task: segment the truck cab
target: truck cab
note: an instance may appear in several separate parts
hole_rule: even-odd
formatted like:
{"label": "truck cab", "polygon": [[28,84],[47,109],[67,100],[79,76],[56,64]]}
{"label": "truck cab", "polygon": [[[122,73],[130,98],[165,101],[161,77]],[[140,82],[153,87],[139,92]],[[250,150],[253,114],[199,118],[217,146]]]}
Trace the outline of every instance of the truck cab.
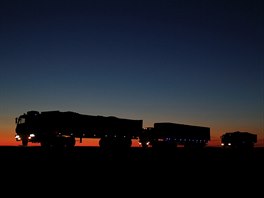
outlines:
{"label": "truck cab", "polygon": [[220,138],[221,138],[221,146],[224,148],[242,149],[243,148],[253,148],[255,144],[257,141],[257,135],[249,132],[234,131],[236,132],[227,132],[223,134]]}

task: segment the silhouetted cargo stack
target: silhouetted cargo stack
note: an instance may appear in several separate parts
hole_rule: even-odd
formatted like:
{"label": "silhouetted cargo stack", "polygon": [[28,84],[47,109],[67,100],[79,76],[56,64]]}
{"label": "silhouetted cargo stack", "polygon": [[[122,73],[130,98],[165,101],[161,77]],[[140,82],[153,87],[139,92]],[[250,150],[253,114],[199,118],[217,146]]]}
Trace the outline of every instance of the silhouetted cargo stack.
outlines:
{"label": "silhouetted cargo stack", "polygon": [[164,122],[160,122],[162,123],[154,123],[154,127],[153,128],[149,128],[146,133],[147,133],[147,138],[146,138],[150,145],[157,147],[163,145],[168,145],[173,146],[182,145],[185,147],[205,147],[210,139],[210,128],[206,127],[190,125],[174,123]]}
{"label": "silhouetted cargo stack", "polygon": [[82,138],[100,138],[100,146],[109,148],[118,146],[124,148],[130,147],[132,143],[132,139],[137,139],[142,132],[143,120],[136,120],[119,118],[112,116],[101,116],[85,115],[74,112],[46,111],[42,112],[34,111],[28,111],[28,112],[20,116],[16,119],[17,126],[16,127],[16,140],[19,141],[21,140],[23,145],[27,146],[28,142],[34,142],[39,143],[43,146],[48,147],[52,146],[55,147],[73,147],[75,144],[75,138],[80,138],[80,142],[82,142]]}

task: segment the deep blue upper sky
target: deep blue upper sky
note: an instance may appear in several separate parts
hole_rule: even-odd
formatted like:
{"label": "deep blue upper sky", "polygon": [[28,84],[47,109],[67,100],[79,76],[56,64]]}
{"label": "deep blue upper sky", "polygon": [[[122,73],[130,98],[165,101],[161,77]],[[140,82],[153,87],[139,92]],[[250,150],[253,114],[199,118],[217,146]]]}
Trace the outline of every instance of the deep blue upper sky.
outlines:
{"label": "deep blue upper sky", "polygon": [[129,118],[143,119],[146,126],[155,122],[166,121],[211,126],[216,137],[220,131],[231,130],[252,130],[263,134],[263,91],[264,79],[263,4],[261,0],[215,0],[159,0],[109,1],[105,0],[87,1],[72,0],[56,1],[24,1],[2,0],[0,4],[0,91],[1,117],[16,116],[28,110],[67,110],[94,115],[112,115]]}

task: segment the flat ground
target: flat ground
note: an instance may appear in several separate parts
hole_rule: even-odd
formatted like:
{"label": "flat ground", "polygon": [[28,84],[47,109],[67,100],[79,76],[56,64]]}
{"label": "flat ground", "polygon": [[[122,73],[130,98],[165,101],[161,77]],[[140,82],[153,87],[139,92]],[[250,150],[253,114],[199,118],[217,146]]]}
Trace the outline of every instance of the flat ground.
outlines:
{"label": "flat ground", "polygon": [[144,149],[140,147],[133,147],[128,151],[109,152],[103,151],[98,147],[91,147],[77,146],[70,150],[46,150],[38,146],[31,146],[27,147],[17,146],[2,146],[0,149],[0,165],[2,172],[2,179],[7,181],[16,179],[31,180],[37,182],[43,181],[54,182],[58,180],[68,186],[69,184],[74,185],[74,180],[78,185],[95,185],[93,181],[103,182],[106,186],[113,184],[117,181],[122,185],[128,184],[131,181],[142,182],[142,188],[148,182],[161,185],[160,181],[171,183],[168,181],[185,181],[185,184],[197,186],[201,182],[207,181],[209,184],[217,182],[224,182],[225,186],[229,181],[231,186],[235,183],[241,183],[249,185],[255,183],[259,185],[257,181],[264,176],[264,148],[256,148],[247,151],[227,150],[221,148],[207,147],[201,150],[187,150],[183,148],[178,148],[175,150],[154,150],[151,148]]}
{"label": "flat ground", "polygon": [[27,147],[15,146],[6,147],[2,146],[0,149],[0,162],[2,189],[10,193],[10,186],[14,187],[14,191],[21,193],[25,189],[33,190],[47,196],[58,194],[61,198],[63,192],[67,196],[72,193],[76,196],[91,195],[91,192],[123,197],[129,195],[126,193],[135,193],[131,196],[145,195],[148,196],[156,196],[160,193],[164,196],[176,196],[182,192],[192,195],[193,193],[204,196],[204,188],[206,188],[210,197],[216,194],[221,193],[238,196],[243,196],[248,192],[250,196],[257,197],[259,193],[263,188],[264,168],[264,148],[256,148],[250,151],[238,151],[207,147],[202,150],[187,150],[180,148],[173,150],[166,150],[158,151],[150,148],[145,149],[138,147],[132,147],[128,152],[110,153],[104,152],[98,147],[76,147],[71,150],[45,150],[38,146],[31,146]]}
{"label": "flat ground", "polygon": [[0,158],[1,162],[20,161],[54,161],[59,160],[73,162],[86,162],[105,160],[117,160],[140,161],[168,161],[183,162],[190,161],[201,162],[205,161],[218,162],[224,161],[225,162],[264,162],[264,148],[255,148],[252,150],[236,150],[226,149],[215,147],[207,147],[203,149],[197,150],[189,150],[182,148],[178,148],[174,150],[170,149],[159,150],[155,150],[151,148],[144,149],[140,147],[133,147],[126,151],[117,151],[111,152],[107,151],[103,151],[98,147],[91,147],[77,146],[70,150],[65,149],[63,150],[58,150],[52,149],[46,150],[38,146],[31,146],[27,147],[17,146],[0,146]]}

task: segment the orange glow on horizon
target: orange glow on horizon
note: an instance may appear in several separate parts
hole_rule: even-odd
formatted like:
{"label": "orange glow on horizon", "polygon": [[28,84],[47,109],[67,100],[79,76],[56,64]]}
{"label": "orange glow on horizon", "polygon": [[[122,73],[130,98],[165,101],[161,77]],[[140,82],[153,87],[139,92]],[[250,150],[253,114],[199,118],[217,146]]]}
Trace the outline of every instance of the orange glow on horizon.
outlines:
{"label": "orange glow on horizon", "polygon": [[[16,141],[15,139],[15,135],[14,130],[1,130],[0,135],[0,146],[20,146],[22,143],[20,141]],[[95,138],[83,138],[81,144],[79,138],[76,138],[76,146],[99,146],[99,139]],[[207,146],[212,147],[220,147],[220,137],[219,137],[215,135],[213,136],[211,136],[211,140],[209,141]],[[255,147],[264,147],[264,139],[263,134],[261,137],[258,133],[258,139],[256,145],[255,143]],[[140,146],[137,139],[133,139],[135,140],[132,140],[132,147],[140,147]],[[30,143],[29,141],[29,146],[36,146],[41,145],[38,143]],[[213,133],[213,132],[214,131],[210,132]],[[1,132],[4,131],[6,132]]]}

